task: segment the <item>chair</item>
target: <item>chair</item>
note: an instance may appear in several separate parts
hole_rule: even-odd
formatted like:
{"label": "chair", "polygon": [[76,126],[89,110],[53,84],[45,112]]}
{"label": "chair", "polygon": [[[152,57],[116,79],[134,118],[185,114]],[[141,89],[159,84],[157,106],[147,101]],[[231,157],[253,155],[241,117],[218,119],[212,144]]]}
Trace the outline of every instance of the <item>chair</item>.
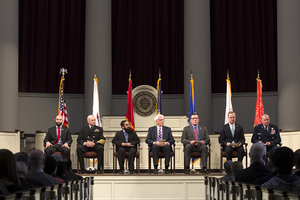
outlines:
{"label": "chair", "polygon": [[[208,160],[209,174],[211,171],[211,162],[210,151],[211,143],[209,143],[207,144],[208,148]],[[201,158],[201,153],[199,152],[192,152],[191,154],[191,158]],[[186,167],[184,163],[184,171],[186,171]]]}
{"label": "chair", "polygon": [[[170,157],[171,165],[170,163],[171,169],[171,173],[174,173],[175,175],[175,143],[171,145],[174,147],[171,147],[171,152]],[[148,164],[149,162],[148,172],[150,175],[151,171],[151,163],[152,153],[150,149],[151,149],[149,144],[148,146]],[[159,150],[158,158],[165,158],[164,152],[160,151]],[[173,162],[174,164],[174,172],[173,169]],[[172,159],[173,157],[173,161]]]}
{"label": "chair", "polygon": [[[223,145],[224,144],[220,143],[220,173],[222,173],[223,169],[223,157],[226,157],[226,153],[227,152],[223,151]],[[248,165],[248,151],[247,149],[248,143],[245,143],[243,144],[244,148],[244,157],[246,157],[246,169]],[[238,158],[238,153],[237,151],[233,151],[232,154],[232,158]]]}
{"label": "chair", "polygon": [[[88,159],[92,158],[93,160],[93,166],[95,169],[95,158],[97,158],[97,153],[95,152],[91,152],[93,151],[84,153],[84,158],[90,158]],[[104,156],[103,154],[102,161],[102,175],[104,172]],[[79,161],[77,156],[77,173],[79,173]],[[79,144],[76,145],[79,146]],[[103,145],[104,147],[104,144]]]}
{"label": "chair", "polygon": [[[135,156],[137,160],[136,161],[136,167],[138,170],[138,174],[140,174],[140,144],[138,144],[137,149],[136,155]],[[113,145],[113,173],[115,173],[115,169],[117,168],[117,153],[116,148],[114,143]],[[125,158],[128,158],[128,152],[126,152]]]}

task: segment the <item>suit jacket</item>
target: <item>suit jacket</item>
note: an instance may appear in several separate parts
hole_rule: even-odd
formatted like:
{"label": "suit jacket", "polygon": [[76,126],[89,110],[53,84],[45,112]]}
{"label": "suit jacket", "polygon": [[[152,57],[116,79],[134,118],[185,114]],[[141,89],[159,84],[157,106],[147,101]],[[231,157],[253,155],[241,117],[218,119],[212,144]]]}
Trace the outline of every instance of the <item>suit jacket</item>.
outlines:
{"label": "suit jacket", "polygon": [[260,162],[256,162],[252,164],[247,168],[237,172],[235,175],[235,181],[238,182],[242,182],[246,183],[255,184],[255,181],[259,178],[266,176],[272,175],[272,174],[271,170],[262,163]]}
{"label": "suit jacket", "polygon": [[[52,126],[54,127],[49,128],[47,133],[46,134],[44,141],[44,145],[47,143],[45,142],[49,142],[53,145],[55,144],[57,140],[56,127],[57,126]],[[69,145],[73,142],[70,131],[70,129],[66,127],[62,126],[61,131],[61,136],[62,144],[67,143]]]}
{"label": "suit jacket", "polygon": [[83,145],[84,142],[91,141],[95,143],[96,146],[97,144],[101,145],[98,141],[102,139],[105,140],[107,140],[106,139],[103,134],[103,129],[101,127],[95,126],[90,129],[89,125],[87,125],[82,128],[77,139],[77,143],[80,145]]}
{"label": "suit jacket", "polygon": [[222,126],[222,130],[220,131],[220,135],[219,142],[225,146],[226,146],[227,142],[231,143],[233,140],[236,143],[241,142],[242,144],[245,143],[245,140],[243,127],[238,124],[235,123],[235,126],[234,137],[232,137],[231,128],[229,125],[229,123],[226,124]]}
{"label": "suit jacket", "polygon": [[26,177],[26,181],[27,181],[32,184],[36,186],[48,186],[52,185],[57,184],[57,183],[56,179],[42,171],[43,172],[36,172],[33,170],[28,170],[27,176]]}
{"label": "suit jacket", "polygon": [[[125,137],[123,131],[123,130],[117,132],[116,133],[112,141],[112,143],[116,145],[117,147],[117,152],[122,143],[126,143]],[[135,146],[135,149],[140,142],[140,140],[136,133],[137,132],[132,131],[131,133],[128,133],[128,143],[132,143],[130,144]]]}
{"label": "suit jacket", "polygon": [[[146,139],[145,142],[150,145],[153,145],[153,142],[157,142],[157,126],[153,126],[148,129],[148,134]],[[162,129],[162,139],[169,143],[171,146],[175,141],[172,134],[171,128],[167,127],[168,126],[163,126]]]}
{"label": "suit jacket", "polygon": [[[195,139],[194,135],[193,126],[192,125],[184,127],[181,139],[181,143],[182,142],[184,146],[190,143],[190,141],[196,140]],[[206,145],[207,144],[211,141],[210,140],[209,135],[206,127],[205,127],[198,125],[198,131],[200,138],[201,141],[204,140]]]}
{"label": "suit jacket", "polygon": [[274,146],[280,143],[281,141],[281,140],[278,128],[277,126],[273,124],[269,124],[267,133],[264,129],[264,128],[263,124],[259,124],[255,126],[251,141],[252,143],[256,143],[260,141],[264,142],[263,143],[269,142],[272,144],[269,146]]}

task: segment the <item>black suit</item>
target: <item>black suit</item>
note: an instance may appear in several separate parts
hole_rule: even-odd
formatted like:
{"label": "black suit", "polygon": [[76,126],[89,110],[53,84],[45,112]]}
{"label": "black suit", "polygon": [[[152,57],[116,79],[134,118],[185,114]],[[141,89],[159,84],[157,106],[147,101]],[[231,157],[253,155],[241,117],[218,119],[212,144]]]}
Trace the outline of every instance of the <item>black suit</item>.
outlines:
{"label": "black suit", "polygon": [[[77,142],[79,146],[77,148],[77,152],[78,160],[80,164],[80,168],[83,169],[84,167],[84,153],[91,151],[95,152],[97,153],[98,163],[98,169],[100,169],[103,164],[102,162],[103,158],[104,146],[103,144],[99,143],[101,139],[106,140],[106,139],[103,134],[103,130],[101,127],[95,126],[90,128],[88,124],[87,126],[84,126],[81,130],[78,137]],[[91,141],[95,143],[95,146],[91,147],[88,147],[83,144],[88,141]]]}
{"label": "black suit", "polygon": [[[128,154],[128,158],[129,170],[132,171],[134,170],[134,165],[135,155],[137,150],[137,146],[140,142],[139,138],[136,133],[137,132],[131,131],[133,132],[128,133],[128,142],[126,142],[123,130],[116,132],[115,136],[112,141],[112,143],[116,145],[117,151],[117,155],[119,163],[120,169],[120,170],[124,170],[124,161],[126,153],[127,150]],[[127,146],[122,146],[122,143],[129,143],[134,146],[131,147]]]}
{"label": "black suit", "polygon": [[219,141],[223,146],[223,150],[225,150],[226,154],[226,159],[228,160],[232,160],[232,151],[237,151],[238,153],[238,161],[242,162],[244,154],[244,149],[242,145],[238,147],[233,148],[232,146],[227,146],[227,142],[232,143],[233,140],[235,144],[236,143],[239,143],[244,144],[245,142],[244,132],[243,127],[238,124],[235,123],[234,130],[234,136],[232,136],[231,127],[228,122],[227,124],[226,124],[222,126],[222,130],[220,132],[220,136]]}
{"label": "black suit", "polygon": [[238,182],[242,182],[246,183],[255,184],[255,181],[259,178],[266,176],[272,175],[272,174],[271,170],[262,163],[260,162],[256,162],[252,164],[247,168],[246,169],[239,171],[235,174],[235,181]]}
{"label": "black suit", "polygon": [[61,144],[56,144],[58,138],[57,137],[56,126],[52,126],[54,127],[49,128],[44,140],[44,144],[45,146],[47,142],[49,142],[53,145],[48,147],[45,150],[46,155],[49,156],[53,154],[54,152],[58,151],[62,153],[62,156],[64,160],[68,159],[69,155],[69,149],[65,147],[62,147],[62,144],[63,146],[66,142],[70,147],[71,142],[72,144],[72,139],[70,131],[70,129],[66,127],[62,126],[60,126],[61,128],[60,139],[61,137]]}
{"label": "black suit", "polygon": [[152,151],[153,161],[153,162],[155,169],[158,165],[158,155],[159,151],[163,151],[165,156],[165,167],[168,168],[169,166],[170,157],[171,153],[171,146],[175,141],[172,134],[171,128],[164,126],[162,128],[162,139],[169,143],[169,145],[165,145],[164,147],[161,147],[152,143],[157,142],[158,142],[157,135],[157,126],[153,126],[148,129],[148,133],[147,137],[145,141],[150,147],[150,150]]}

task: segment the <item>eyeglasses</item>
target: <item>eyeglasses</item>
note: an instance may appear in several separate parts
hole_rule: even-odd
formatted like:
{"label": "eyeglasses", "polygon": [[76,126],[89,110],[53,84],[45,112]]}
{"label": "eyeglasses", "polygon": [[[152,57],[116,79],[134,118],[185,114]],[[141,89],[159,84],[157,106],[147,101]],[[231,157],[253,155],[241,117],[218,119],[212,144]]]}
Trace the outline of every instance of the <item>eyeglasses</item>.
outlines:
{"label": "eyeglasses", "polygon": [[191,118],[192,120],[196,119],[200,119],[198,118]]}
{"label": "eyeglasses", "polygon": [[164,119],[157,119],[160,121],[164,121]]}

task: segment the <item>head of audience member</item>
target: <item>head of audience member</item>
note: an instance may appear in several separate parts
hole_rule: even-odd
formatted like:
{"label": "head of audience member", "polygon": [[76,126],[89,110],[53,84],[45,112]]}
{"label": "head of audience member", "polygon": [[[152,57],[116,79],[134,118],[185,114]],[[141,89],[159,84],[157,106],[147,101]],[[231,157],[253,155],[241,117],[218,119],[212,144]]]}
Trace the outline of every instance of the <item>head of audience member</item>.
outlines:
{"label": "head of audience member", "polygon": [[159,114],[157,115],[156,115],[154,119],[156,123],[157,126],[160,127],[164,126],[164,116],[160,114]]}
{"label": "head of audience member", "polygon": [[57,161],[55,162],[63,161],[63,159],[61,155],[57,154],[52,154],[51,156]]}
{"label": "head of audience member", "polygon": [[230,111],[229,113],[228,111],[228,120],[229,124],[234,124],[236,120],[236,113],[234,111]]}
{"label": "head of audience member", "polygon": [[191,124],[195,126],[198,125],[199,121],[199,116],[195,113],[194,112],[191,116],[190,120]]}
{"label": "head of audience member", "polygon": [[6,149],[1,149],[0,152],[0,181],[5,185],[20,184],[17,172],[16,165],[16,161],[14,155],[10,150]]}
{"label": "head of audience member", "polygon": [[61,126],[63,121],[63,117],[61,115],[57,115],[55,119],[56,124],[57,126]]}
{"label": "head of audience member", "polygon": [[57,162],[57,168],[56,175],[60,177],[64,177],[67,172],[67,166],[65,162],[61,161]]}
{"label": "head of audience member", "polygon": [[42,151],[38,149],[33,149],[35,150],[31,150],[28,155],[29,155],[29,168],[32,170],[39,169],[43,169],[44,165],[43,164],[44,156]]}
{"label": "head of audience member", "polygon": [[294,154],[295,160],[295,164],[296,170],[300,170],[300,149],[299,149],[295,151]]}
{"label": "head of audience member", "polygon": [[269,159],[268,166],[271,170],[273,173],[276,169],[276,166],[274,164],[274,160],[276,156],[276,150],[278,149],[274,148],[273,149],[272,148],[270,152],[269,150],[269,157],[268,155]]}
{"label": "head of audience member", "polygon": [[55,173],[57,166],[57,162],[55,158],[51,156],[47,156],[45,160],[45,162],[44,169],[43,169],[45,173],[51,176],[52,176],[53,173]]}
{"label": "head of audience member", "polygon": [[122,129],[126,132],[128,133],[132,132],[130,125],[130,123],[126,120],[122,120],[120,124]]}
{"label": "head of audience member", "polygon": [[270,123],[270,119],[269,115],[265,114],[263,115],[262,116],[262,124],[267,127]]}
{"label": "head of audience member", "polygon": [[294,165],[295,161],[294,157],[294,153],[290,148],[286,147],[276,148],[275,155],[272,157],[274,158],[273,161],[279,175],[288,175],[292,173],[292,169]]}
{"label": "head of audience member", "polygon": [[256,163],[254,162],[259,162],[263,163],[265,162],[266,154],[266,148],[264,144],[262,143],[254,143],[251,148],[250,151],[249,155],[251,159],[251,164]]}
{"label": "head of audience member", "polygon": [[96,119],[94,115],[89,115],[87,118],[87,123],[90,124],[88,125],[92,127],[96,125]]}
{"label": "head of audience member", "polygon": [[23,152],[19,152],[15,154],[14,155],[16,161],[16,165],[19,178],[20,177],[25,178],[27,174],[29,162],[29,157],[27,153]]}
{"label": "head of audience member", "polygon": [[232,160],[227,160],[229,161],[224,162],[224,167],[226,175],[227,174],[232,174],[231,167],[232,162],[233,164]]}
{"label": "head of audience member", "polygon": [[231,170],[234,176],[238,171],[244,170],[243,169],[243,165],[240,161],[236,161],[232,163],[231,166]]}

